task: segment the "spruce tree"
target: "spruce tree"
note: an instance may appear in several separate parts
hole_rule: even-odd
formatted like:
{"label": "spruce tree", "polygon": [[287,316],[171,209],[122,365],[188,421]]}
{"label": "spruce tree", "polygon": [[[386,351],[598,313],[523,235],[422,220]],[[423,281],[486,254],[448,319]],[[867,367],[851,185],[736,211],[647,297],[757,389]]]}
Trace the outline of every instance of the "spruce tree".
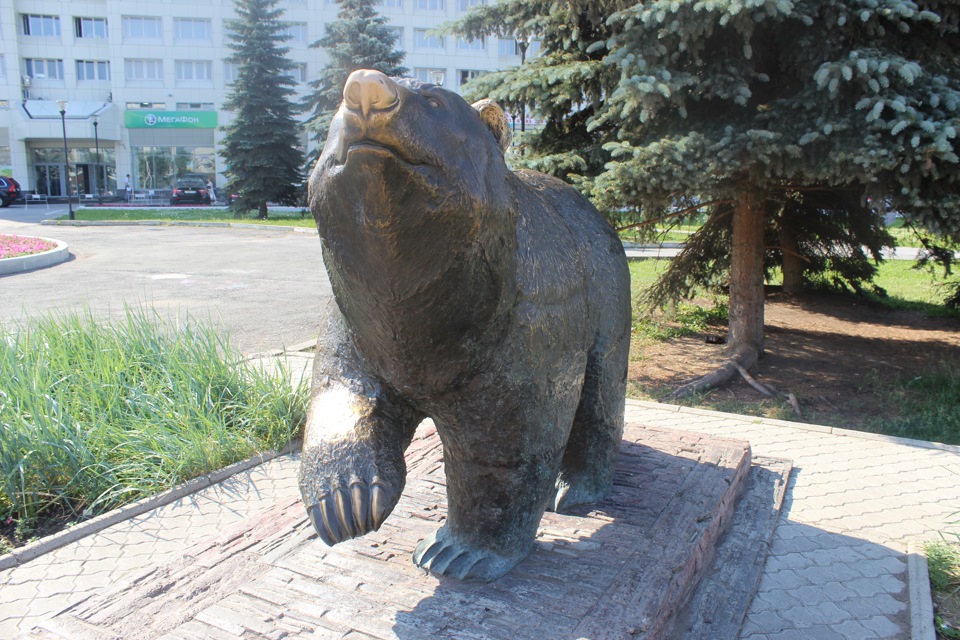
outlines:
{"label": "spruce tree", "polygon": [[284,10],[276,8],[277,0],[235,0],[235,8],[238,18],[227,22],[230,41],[227,45],[235,52],[226,61],[238,65],[237,78],[222,108],[235,113],[232,122],[223,128],[226,133],[220,154],[225,159],[230,192],[238,195],[238,210],[256,209],[261,220],[268,216],[267,202],[295,205],[301,190],[303,154],[300,148],[300,126],[294,116],[296,110],[291,98],[296,83],[284,73],[293,69],[295,64],[286,57],[290,49],[282,44],[290,37],[284,33],[285,25],[279,20]]}
{"label": "spruce tree", "polygon": [[560,4],[539,0],[508,0],[474,11],[453,28],[471,38],[487,33],[539,37],[543,54],[524,67],[484,76],[476,82],[473,96],[482,94],[508,105],[533,104],[548,120],[523,163],[574,181],[605,211],[651,221],[680,212],[708,211],[713,232],[728,228],[731,352],[736,361],[749,367],[763,350],[763,275],[771,221],[786,207],[797,220],[842,212],[849,220],[862,219],[868,203],[888,203],[915,223],[951,239],[960,238],[960,168],[957,133],[960,128],[960,35],[958,29],[959,4],[954,0],[915,2],[908,0],[658,0],[640,3],[618,0],[573,0]]}
{"label": "spruce tree", "polygon": [[326,25],[324,37],[309,46],[313,48],[324,48],[330,61],[317,78],[309,83],[312,90],[303,100],[302,109],[310,113],[306,126],[310,136],[315,142],[315,148],[308,153],[307,163],[312,165],[321,151],[326,139],[330,123],[342,100],[342,90],[350,73],[359,69],[375,69],[395,78],[407,74],[407,69],[401,66],[405,53],[395,49],[396,35],[387,24],[387,20],[376,12],[376,0],[341,0],[336,20]]}

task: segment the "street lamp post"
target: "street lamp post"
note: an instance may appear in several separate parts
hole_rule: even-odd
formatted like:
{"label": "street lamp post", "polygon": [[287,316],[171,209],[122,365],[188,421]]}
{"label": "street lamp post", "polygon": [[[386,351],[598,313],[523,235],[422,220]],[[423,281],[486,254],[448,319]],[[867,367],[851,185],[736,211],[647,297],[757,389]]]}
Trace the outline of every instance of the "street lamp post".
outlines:
{"label": "street lamp post", "polygon": [[[518,38],[516,42],[520,52],[521,59],[520,66],[522,67],[525,60],[525,55],[529,44],[524,38]],[[525,132],[525,102],[521,104],[521,132]]]}
{"label": "street lamp post", "polygon": [[98,137],[98,118],[94,115],[93,124],[95,134],[96,156],[96,173],[98,196],[98,204],[102,206],[103,202],[102,197],[103,190],[102,188],[104,179],[101,173],[101,162]]}
{"label": "street lamp post", "polygon": [[58,100],[59,111],[61,116],[63,136],[64,152],[65,161],[64,166],[66,174],[66,186],[68,198],[69,221],[75,219],[72,203],[72,196],[70,192],[69,175],[69,162],[66,131],[65,126],[65,116],[67,105],[67,100]]}

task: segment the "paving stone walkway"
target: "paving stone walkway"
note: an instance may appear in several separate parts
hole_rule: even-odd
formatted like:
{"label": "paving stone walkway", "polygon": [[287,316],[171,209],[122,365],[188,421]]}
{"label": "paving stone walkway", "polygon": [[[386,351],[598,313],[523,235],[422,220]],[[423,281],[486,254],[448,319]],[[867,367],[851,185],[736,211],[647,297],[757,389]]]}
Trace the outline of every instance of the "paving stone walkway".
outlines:
{"label": "paving stone walkway", "polygon": [[297,455],[282,456],[140,516],[135,517],[43,555],[20,566],[0,571],[0,638],[10,638],[95,593],[151,566],[164,565],[178,558],[186,548],[217,535],[220,531],[298,494],[296,479],[299,459]]}
{"label": "paving stone walkway", "polygon": [[954,515],[960,508],[960,451],[957,447],[929,448],[910,441],[830,428],[628,401],[627,417],[650,425],[741,438],[750,441],[754,454],[793,459],[794,467],[782,514],[760,584],[740,637],[746,639],[866,640],[870,638],[896,639],[911,638],[907,569],[909,544],[934,539],[960,516]]}
{"label": "paving stone walkway", "polygon": [[[907,551],[911,543],[931,539],[947,528],[960,506],[960,448],[924,446],[915,442],[801,424],[631,401],[627,402],[627,419],[647,425],[749,440],[755,455],[793,459],[794,467],[781,518],[761,582],[740,635],[744,639],[865,640],[869,638],[933,640],[931,636],[911,632]],[[296,496],[297,455],[283,456],[141,516],[120,523],[13,568],[0,571],[0,638],[11,637],[131,574],[176,560],[187,548],[240,521]]]}

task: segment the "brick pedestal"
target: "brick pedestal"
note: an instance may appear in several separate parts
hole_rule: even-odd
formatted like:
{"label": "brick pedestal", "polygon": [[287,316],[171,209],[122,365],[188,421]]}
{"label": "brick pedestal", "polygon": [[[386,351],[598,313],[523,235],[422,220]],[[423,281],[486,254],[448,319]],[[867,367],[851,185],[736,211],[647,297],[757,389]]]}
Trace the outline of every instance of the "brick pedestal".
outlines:
{"label": "brick pedestal", "polygon": [[727,527],[750,467],[750,447],[744,442],[628,425],[611,496],[571,515],[545,514],[533,554],[502,579],[490,584],[463,583],[422,572],[409,559],[418,541],[444,522],[445,491],[439,439],[425,424],[408,452],[408,483],[402,500],[380,531],[330,548],[314,538],[298,501],[278,507],[217,539],[188,551],[180,562],[153,571],[75,607],[35,630],[31,637],[66,638],[399,638],[418,640],[437,638],[503,640],[661,638],[710,564],[718,539]]}

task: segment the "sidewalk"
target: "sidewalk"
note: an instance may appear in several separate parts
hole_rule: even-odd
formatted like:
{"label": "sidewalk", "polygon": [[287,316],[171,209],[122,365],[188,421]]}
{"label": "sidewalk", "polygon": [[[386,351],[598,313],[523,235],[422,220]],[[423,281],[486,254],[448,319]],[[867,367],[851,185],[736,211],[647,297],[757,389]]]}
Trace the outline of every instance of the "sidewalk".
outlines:
{"label": "sidewalk", "polygon": [[[823,427],[634,401],[627,401],[627,420],[651,426],[745,439],[752,444],[754,456],[790,458],[795,464],[781,518],[756,596],[740,637],[751,640],[796,638],[864,640],[868,638],[900,639],[911,637],[910,592],[928,595],[918,580],[908,584],[908,544],[935,538],[960,507],[960,448],[938,446]],[[280,457],[138,517],[117,524],[13,568],[0,571],[0,637],[10,637],[138,571],[176,561],[184,549],[296,495],[297,454]]]}

